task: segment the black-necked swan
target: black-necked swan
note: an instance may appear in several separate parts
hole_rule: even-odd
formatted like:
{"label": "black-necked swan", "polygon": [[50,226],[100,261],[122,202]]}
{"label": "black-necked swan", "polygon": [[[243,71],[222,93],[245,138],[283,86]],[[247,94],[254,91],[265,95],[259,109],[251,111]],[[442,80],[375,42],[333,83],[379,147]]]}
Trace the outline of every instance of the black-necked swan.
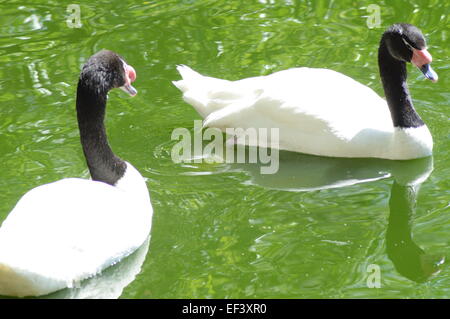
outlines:
{"label": "black-necked swan", "polygon": [[34,188],[24,195],[4,221],[0,229],[0,295],[19,296],[35,296],[47,294],[66,287],[72,287],[82,280],[95,275],[135,251],[149,236],[152,219],[152,207],[145,180],[133,166],[117,157],[112,151],[108,143],[104,123],[104,119],[108,90],[120,87],[132,96],[138,93],[131,84],[136,78],[136,71],[118,55],[112,51],[102,50],[88,59],[81,72],[77,89],[76,108],[82,147],[92,179],[68,178]]}
{"label": "black-necked swan", "polygon": [[[429,80],[437,81],[437,74],[429,67],[432,60],[426,46],[426,40],[418,28],[409,24],[394,24],[385,31],[381,39],[378,52],[379,69],[386,97],[385,101],[371,89],[347,76],[332,70],[301,67],[277,72],[270,75],[230,81],[204,76],[183,65],[176,67],[183,79],[172,83],[183,92],[183,99],[193,106],[204,119],[204,126],[215,127],[224,131],[228,128],[243,128],[245,133],[247,128],[279,128],[279,149],[317,155],[335,157],[370,157],[401,160],[431,156],[433,143],[430,132],[414,108],[406,81],[407,76],[406,62],[410,62],[419,68]],[[249,140],[247,144],[252,145],[267,146],[276,145],[275,141],[260,138],[256,141]]]}

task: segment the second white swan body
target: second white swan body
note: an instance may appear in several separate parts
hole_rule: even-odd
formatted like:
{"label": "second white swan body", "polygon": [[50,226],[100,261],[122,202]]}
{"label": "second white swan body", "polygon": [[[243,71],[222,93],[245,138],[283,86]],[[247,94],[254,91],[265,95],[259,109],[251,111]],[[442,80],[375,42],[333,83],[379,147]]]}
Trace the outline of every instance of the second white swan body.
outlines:
{"label": "second white swan body", "polygon": [[[270,75],[230,81],[203,76],[186,66],[177,66],[183,80],[173,82],[183,93],[183,97],[187,103],[191,104],[204,119],[204,126],[215,127],[225,131],[226,128],[279,128],[279,134],[274,141],[269,139],[266,145],[265,140],[247,141],[249,145],[270,146],[279,143],[278,148],[296,152],[335,157],[373,157],[389,159],[409,159],[429,156],[432,152],[433,141],[429,130],[414,110],[406,83],[406,72],[405,61],[411,61],[422,69],[429,78],[434,80],[438,78],[430,67],[431,57],[426,50],[423,38],[417,28],[409,25],[394,25],[384,34],[379,51],[380,72],[383,80],[387,101],[383,99],[371,89],[345,75],[329,69],[295,68],[277,72]],[[393,58],[389,47],[391,38],[401,42],[405,48],[404,57]],[[423,43],[414,43],[419,41],[411,36],[407,38],[408,32],[418,36]]]}

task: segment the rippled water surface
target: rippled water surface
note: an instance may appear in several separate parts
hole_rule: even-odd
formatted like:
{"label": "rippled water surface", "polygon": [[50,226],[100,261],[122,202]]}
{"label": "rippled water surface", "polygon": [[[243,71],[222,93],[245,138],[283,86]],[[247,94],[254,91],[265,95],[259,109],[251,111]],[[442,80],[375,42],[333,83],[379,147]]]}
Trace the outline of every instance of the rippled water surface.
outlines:
{"label": "rippled water surface", "polygon": [[[369,1],[221,0],[111,1],[78,1],[81,11],[81,28],[68,28],[67,5],[57,1],[0,1],[0,214],[1,223],[23,193],[35,186],[67,177],[89,177],[80,146],[74,106],[77,78],[82,65],[90,55],[103,48],[118,51],[137,71],[137,96],[131,100],[118,90],[110,93],[106,124],[113,149],[120,156],[133,164],[146,177],[154,209],[151,241],[130,258],[76,289],[60,291],[52,297],[193,298],[397,298],[450,297],[450,269],[446,261],[450,253],[449,162],[449,38],[448,0],[377,1],[381,11],[381,26],[370,29],[367,25]],[[261,176],[258,164],[174,164],[171,159],[173,128],[182,127],[192,130],[199,115],[185,103],[171,81],[179,78],[175,68],[176,64],[186,64],[205,74],[230,80],[266,74],[295,66],[325,67],[340,71],[369,86],[382,95],[376,59],[377,46],[383,29],[395,22],[410,22],[421,28],[428,38],[434,67],[441,79],[435,84],[424,80],[417,70],[409,69],[409,83],[416,108],[431,130],[435,145],[434,158],[407,162],[373,160],[331,159],[281,152],[279,174]],[[379,269],[381,288],[369,288],[371,275],[373,269]],[[406,186],[412,180],[423,181],[414,186]]]}

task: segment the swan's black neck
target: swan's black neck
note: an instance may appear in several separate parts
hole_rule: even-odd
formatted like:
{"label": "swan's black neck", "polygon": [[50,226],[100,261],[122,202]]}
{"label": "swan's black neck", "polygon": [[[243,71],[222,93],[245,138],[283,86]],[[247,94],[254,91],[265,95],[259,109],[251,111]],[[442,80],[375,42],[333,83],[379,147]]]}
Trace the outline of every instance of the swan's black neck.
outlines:
{"label": "swan's black neck", "polygon": [[378,59],[380,74],[385,93],[386,98],[390,111],[394,127],[404,128],[417,127],[424,125],[424,123],[413,107],[413,105],[406,80],[407,78],[406,63],[395,58],[391,55],[388,49],[385,36],[381,40],[378,55]]}
{"label": "swan's black neck", "polygon": [[108,143],[104,124],[104,120],[107,97],[107,90],[97,87],[91,86],[80,78],[77,90],[77,97],[76,106],[81,142],[91,176],[93,180],[100,181],[113,185],[124,175],[126,168],[126,163],[114,155]]}

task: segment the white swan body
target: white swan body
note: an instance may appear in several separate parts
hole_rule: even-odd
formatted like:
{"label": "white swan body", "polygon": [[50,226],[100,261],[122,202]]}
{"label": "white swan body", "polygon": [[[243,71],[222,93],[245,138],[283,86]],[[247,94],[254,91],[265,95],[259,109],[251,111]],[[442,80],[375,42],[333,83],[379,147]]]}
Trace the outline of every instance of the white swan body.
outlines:
{"label": "white swan body", "polygon": [[0,295],[13,295],[18,296],[43,295],[67,287],[72,287],[82,280],[93,276],[127,256],[144,243],[149,234],[152,218],[152,208],[147,188],[144,179],[134,167],[127,162],[126,173],[115,187],[102,182],[76,178],[68,178],[32,189],[21,198],[0,229]]}
{"label": "white swan body", "polygon": [[[254,77],[236,81],[230,81],[203,76],[186,66],[177,66],[183,80],[173,82],[183,93],[184,100],[193,106],[204,119],[204,126],[215,127],[225,131],[226,128],[279,128],[279,148],[290,151],[333,157],[374,157],[388,159],[411,159],[431,155],[433,142],[429,130],[425,125],[415,128],[395,128],[392,123],[391,115],[386,101],[377,95],[374,91],[349,77],[329,69],[295,68],[277,72],[267,76]],[[250,145],[268,146],[263,144],[250,141]]]}

